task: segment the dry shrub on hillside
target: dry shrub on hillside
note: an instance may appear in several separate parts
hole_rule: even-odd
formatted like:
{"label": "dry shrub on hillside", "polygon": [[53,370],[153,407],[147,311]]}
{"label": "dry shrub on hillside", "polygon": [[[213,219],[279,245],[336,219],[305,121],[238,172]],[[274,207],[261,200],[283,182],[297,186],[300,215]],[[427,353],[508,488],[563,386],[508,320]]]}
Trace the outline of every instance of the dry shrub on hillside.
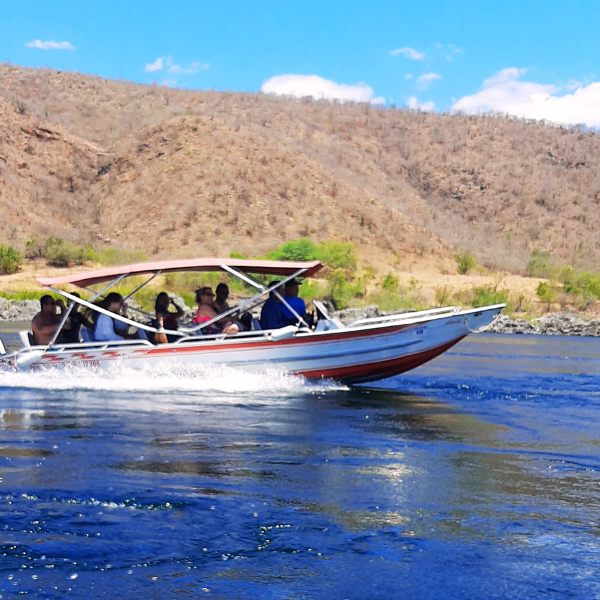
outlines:
{"label": "dry shrub on hillside", "polygon": [[[594,133],[547,126],[515,119],[440,115],[321,101],[284,99],[261,95],[174,90],[100,79],[72,73],[0,66],[0,93],[12,107],[11,123],[27,118],[47,124],[50,130],[63,128],[79,140],[96,144],[96,172],[90,171],[87,152],[50,151],[40,163],[56,166],[28,180],[16,166],[39,151],[35,143],[26,146],[22,140],[0,141],[0,152],[15,152],[10,168],[0,169],[15,199],[24,195],[55,209],[58,222],[69,212],[80,215],[78,228],[89,219],[91,237],[97,225],[104,236],[117,237],[124,245],[150,245],[158,253],[243,251],[255,255],[287,239],[309,236],[317,241],[330,237],[359,243],[367,254],[371,246],[386,252],[453,254],[448,246],[471,251],[484,266],[523,272],[533,249],[551,252],[557,260],[589,268],[599,268],[600,138]],[[100,146],[108,156],[98,156]]]}

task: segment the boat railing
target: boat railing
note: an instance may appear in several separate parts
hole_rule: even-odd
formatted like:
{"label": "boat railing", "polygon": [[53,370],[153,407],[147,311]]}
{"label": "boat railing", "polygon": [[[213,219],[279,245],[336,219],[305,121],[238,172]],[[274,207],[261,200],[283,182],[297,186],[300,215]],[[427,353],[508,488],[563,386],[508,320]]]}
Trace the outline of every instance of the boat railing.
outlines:
{"label": "boat railing", "polygon": [[[182,337],[169,344],[156,345],[147,340],[136,339],[132,340],[103,341],[55,344],[50,348],[44,345],[23,345],[17,352],[21,354],[42,350],[46,353],[51,354],[70,352],[77,352],[93,350],[105,350],[143,346],[145,348],[166,347],[193,343],[220,342],[234,342],[239,339],[258,340],[256,339],[277,340],[280,336],[278,330],[255,331],[241,332],[231,335],[223,333]],[[294,327],[293,333],[311,333],[308,329]],[[7,354],[6,351],[1,355]]]}
{"label": "boat railing", "polygon": [[45,345],[33,345],[21,348],[19,352],[39,350],[44,350],[48,353],[85,350],[104,350],[123,347],[144,345],[142,346],[153,347],[153,345],[147,340],[134,339],[134,340],[101,341],[91,342],[83,342],[64,344],[56,344],[49,348]]}
{"label": "boat railing", "polygon": [[242,338],[246,339],[250,338],[252,339],[266,337],[269,332],[260,330],[258,331],[254,331],[240,332],[233,334],[218,333],[212,334],[208,334],[192,335],[179,338],[169,345],[178,345],[187,344],[191,342],[202,342],[220,340],[233,340]]}
{"label": "boat railing", "polygon": [[192,343],[215,341],[226,342],[224,341],[233,342],[242,339],[256,340],[261,339],[276,341],[285,337],[290,337],[296,334],[306,334],[312,333],[311,330],[305,327],[288,326],[284,328],[273,330],[259,330],[240,332],[233,334],[223,334],[225,333],[209,334],[183,337],[175,341],[171,345],[182,345]]}
{"label": "boat railing", "polygon": [[347,328],[352,328],[363,325],[373,325],[387,323],[394,321],[411,319],[439,315],[446,313],[451,313],[449,314],[460,312],[463,308],[456,306],[447,307],[417,311],[379,317],[374,317],[356,320],[347,325]]}

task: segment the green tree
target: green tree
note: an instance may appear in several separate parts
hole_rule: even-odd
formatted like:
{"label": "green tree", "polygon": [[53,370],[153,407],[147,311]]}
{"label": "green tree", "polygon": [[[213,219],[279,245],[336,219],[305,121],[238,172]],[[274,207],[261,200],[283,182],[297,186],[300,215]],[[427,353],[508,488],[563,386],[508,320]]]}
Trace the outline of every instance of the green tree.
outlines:
{"label": "green tree", "polygon": [[554,271],[553,262],[550,253],[536,250],[533,250],[527,266],[527,271],[530,277],[547,278],[551,278]]}
{"label": "green tree", "polygon": [[541,301],[548,302],[549,309],[552,302],[556,301],[557,291],[556,287],[554,284],[546,282],[540,282],[536,292]]}
{"label": "green tree", "polygon": [[319,245],[319,257],[323,263],[332,269],[343,269],[348,275],[352,275],[356,272],[358,264],[358,253],[356,247],[353,243],[335,242],[325,242]]}
{"label": "green tree", "polygon": [[458,250],[455,255],[455,260],[457,264],[457,269],[459,274],[467,274],[470,270],[476,266],[477,262],[475,258],[468,252],[463,250]]}
{"label": "green tree", "polygon": [[49,237],[44,244],[43,249],[43,256],[48,264],[58,267],[67,267],[73,265],[81,265],[92,258],[97,259],[98,257],[91,249],[73,244],[60,238],[53,237]]}
{"label": "green tree", "polygon": [[477,287],[473,289],[473,297],[472,306],[476,308],[484,306],[503,303],[507,303],[508,291],[499,291],[493,286],[484,286],[482,287]]}
{"label": "green tree", "polygon": [[301,239],[285,243],[276,250],[268,254],[269,258],[274,260],[297,261],[308,261],[318,259],[320,256],[319,250],[315,244],[310,240],[306,238],[301,238]]}
{"label": "green tree", "polygon": [[383,290],[396,291],[397,293],[399,286],[399,276],[393,273],[387,273],[383,281],[381,286]]}
{"label": "green tree", "polygon": [[18,271],[23,261],[21,254],[16,250],[10,246],[5,245],[0,243],[0,274],[11,274]]}
{"label": "green tree", "polygon": [[577,289],[578,279],[579,279],[573,267],[569,266],[566,266],[561,268],[557,276],[557,280],[564,286],[566,292],[569,293],[578,291]]}

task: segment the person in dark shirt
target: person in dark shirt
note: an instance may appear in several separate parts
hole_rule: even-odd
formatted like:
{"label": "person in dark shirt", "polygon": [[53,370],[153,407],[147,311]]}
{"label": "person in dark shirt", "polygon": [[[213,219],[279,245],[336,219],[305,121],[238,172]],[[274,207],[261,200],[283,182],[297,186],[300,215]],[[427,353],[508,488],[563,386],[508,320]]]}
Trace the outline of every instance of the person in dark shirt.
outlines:
{"label": "person in dark shirt", "polygon": [[[82,325],[90,329],[94,330],[94,323],[88,319],[85,315],[79,312],[79,306],[77,303],[72,309],[69,317],[71,325],[70,329],[64,330],[62,335],[65,343],[80,343],[80,332]],[[71,295],[81,298],[80,294],[75,292]]]}
{"label": "person in dark shirt", "polygon": [[[306,314],[306,306],[303,300],[298,297],[299,289],[299,284],[296,279],[292,279],[285,284],[285,292],[284,299],[296,312],[303,320]],[[294,325],[298,322],[298,318],[284,305],[281,305],[282,317],[286,325]]]}
{"label": "person in dark shirt", "polygon": [[[283,319],[282,308],[281,302],[274,292],[270,292],[268,300],[263,305],[260,318],[260,325],[263,330],[278,329],[284,327],[286,324]],[[271,284],[271,287],[275,284]]]}

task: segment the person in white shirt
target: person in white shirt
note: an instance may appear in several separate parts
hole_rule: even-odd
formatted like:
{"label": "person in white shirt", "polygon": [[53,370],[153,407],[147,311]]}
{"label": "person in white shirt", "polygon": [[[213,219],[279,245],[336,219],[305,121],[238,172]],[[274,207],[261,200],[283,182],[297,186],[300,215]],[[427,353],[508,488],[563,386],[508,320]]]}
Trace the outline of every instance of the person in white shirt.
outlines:
{"label": "person in white shirt", "polygon": [[[131,337],[127,331],[127,325],[104,314],[99,314],[97,319],[94,334],[95,341],[120,341]],[[99,303],[100,307],[116,314],[120,314],[123,308],[124,303],[123,298],[120,294],[114,292],[109,294],[103,301]]]}

